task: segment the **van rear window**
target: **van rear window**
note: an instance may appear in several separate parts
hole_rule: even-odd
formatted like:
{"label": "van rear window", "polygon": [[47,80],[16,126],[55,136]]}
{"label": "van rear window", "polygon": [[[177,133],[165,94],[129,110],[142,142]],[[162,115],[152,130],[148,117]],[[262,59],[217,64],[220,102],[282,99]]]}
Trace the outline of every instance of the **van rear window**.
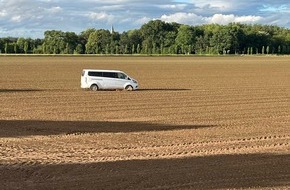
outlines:
{"label": "van rear window", "polygon": [[89,71],[88,74],[88,76],[97,76],[102,77],[102,72],[97,72]]}

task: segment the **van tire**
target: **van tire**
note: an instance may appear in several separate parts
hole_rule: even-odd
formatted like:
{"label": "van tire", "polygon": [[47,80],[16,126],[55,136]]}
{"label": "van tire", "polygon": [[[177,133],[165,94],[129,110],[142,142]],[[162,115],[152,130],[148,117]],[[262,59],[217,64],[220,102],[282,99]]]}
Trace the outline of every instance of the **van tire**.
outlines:
{"label": "van tire", "polygon": [[129,85],[125,87],[125,90],[129,91],[133,91],[133,87],[130,85]]}
{"label": "van tire", "polygon": [[99,87],[95,84],[94,84],[90,86],[90,90],[94,91],[98,91],[99,89]]}

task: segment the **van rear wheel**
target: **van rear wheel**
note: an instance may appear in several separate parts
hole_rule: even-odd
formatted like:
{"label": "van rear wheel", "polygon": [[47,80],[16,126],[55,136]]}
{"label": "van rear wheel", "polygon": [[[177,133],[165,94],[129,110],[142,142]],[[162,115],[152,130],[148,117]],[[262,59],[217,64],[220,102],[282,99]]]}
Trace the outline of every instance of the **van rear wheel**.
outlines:
{"label": "van rear wheel", "polygon": [[129,85],[125,87],[125,90],[129,91],[133,91],[133,87],[130,85]]}
{"label": "van rear wheel", "polygon": [[93,91],[98,91],[99,89],[97,85],[96,84],[92,84],[94,85],[91,85],[90,89]]}

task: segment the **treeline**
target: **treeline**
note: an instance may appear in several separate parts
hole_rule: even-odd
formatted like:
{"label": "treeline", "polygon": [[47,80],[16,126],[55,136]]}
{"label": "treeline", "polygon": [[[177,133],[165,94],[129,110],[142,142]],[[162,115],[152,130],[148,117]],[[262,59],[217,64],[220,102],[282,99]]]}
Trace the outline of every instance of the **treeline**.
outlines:
{"label": "treeline", "polygon": [[176,23],[167,23],[159,20],[155,20],[143,25],[140,29],[132,30],[121,33],[110,30],[90,28],[84,31],[79,34],[54,30],[44,32],[44,39],[18,38],[6,37],[8,38],[0,38],[0,53],[3,54],[250,54],[290,54],[290,30],[282,27],[256,24],[252,25],[236,23],[225,25],[211,24],[207,25],[195,26],[184,25]]}

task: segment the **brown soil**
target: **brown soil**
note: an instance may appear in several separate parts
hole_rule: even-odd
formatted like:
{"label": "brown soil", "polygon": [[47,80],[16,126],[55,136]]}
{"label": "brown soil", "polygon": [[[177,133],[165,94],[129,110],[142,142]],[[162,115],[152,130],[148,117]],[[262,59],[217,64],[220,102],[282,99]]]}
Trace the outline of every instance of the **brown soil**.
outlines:
{"label": "brown soil", "polygon": [[[284,57],[110,57],[0,57],[0,189],[290,189],[290,57]],[[102,69],[121,69],[140,82],[140,90],[132,92],[120,91],[105,91],[93,92],[80,89],[80,75],[83,68]]]}

